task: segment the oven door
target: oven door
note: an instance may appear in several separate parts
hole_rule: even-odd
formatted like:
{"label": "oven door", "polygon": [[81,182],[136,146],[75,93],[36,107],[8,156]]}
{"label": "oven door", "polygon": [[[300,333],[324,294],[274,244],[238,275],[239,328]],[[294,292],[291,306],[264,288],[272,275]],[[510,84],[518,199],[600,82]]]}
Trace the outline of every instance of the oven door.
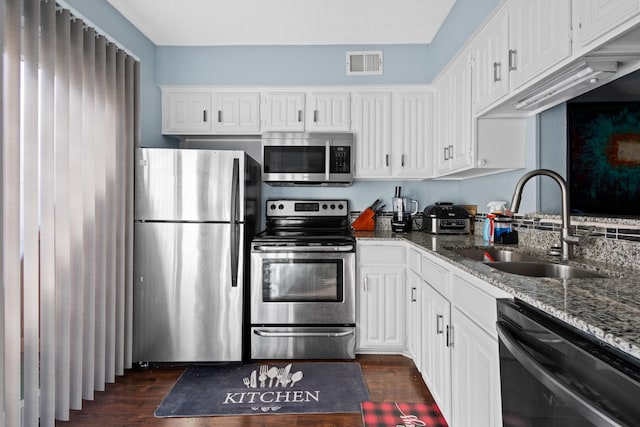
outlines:
{"label": "oven door", "polygon": [[258,325],[355,325],[355,249],[353,245],[325,246],[284,246],[253,243],[251,258],[251,324]]}

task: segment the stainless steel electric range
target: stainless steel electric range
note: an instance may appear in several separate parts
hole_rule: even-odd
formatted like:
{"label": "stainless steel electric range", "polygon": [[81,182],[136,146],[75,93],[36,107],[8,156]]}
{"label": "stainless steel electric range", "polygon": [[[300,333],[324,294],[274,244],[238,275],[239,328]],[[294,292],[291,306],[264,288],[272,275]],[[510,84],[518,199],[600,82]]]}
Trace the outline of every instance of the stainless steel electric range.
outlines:
{"label": "stainless steel electric range", "polygon": [[266,204],[266,230],[256,236],[251,244],[251,358],[256,359],[308,359],[312,358],[355,359],[355,240],[351,233],[347,200],[288,200],[268,200]]}

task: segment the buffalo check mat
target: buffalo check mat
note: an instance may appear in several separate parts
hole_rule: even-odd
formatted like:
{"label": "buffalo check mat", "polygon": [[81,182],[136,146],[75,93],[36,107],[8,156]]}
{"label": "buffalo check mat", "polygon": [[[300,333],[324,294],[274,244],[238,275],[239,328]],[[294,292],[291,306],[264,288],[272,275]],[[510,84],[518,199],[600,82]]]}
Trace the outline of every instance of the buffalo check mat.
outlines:
{"label": "buffalo check mat", "polygon": [[448,426],[438,407],[435,403],[412,403],[382,402],[362,401],[361,407],[364,425],[366,427],[405,427],[414,426],[437,427],[448,427]]}

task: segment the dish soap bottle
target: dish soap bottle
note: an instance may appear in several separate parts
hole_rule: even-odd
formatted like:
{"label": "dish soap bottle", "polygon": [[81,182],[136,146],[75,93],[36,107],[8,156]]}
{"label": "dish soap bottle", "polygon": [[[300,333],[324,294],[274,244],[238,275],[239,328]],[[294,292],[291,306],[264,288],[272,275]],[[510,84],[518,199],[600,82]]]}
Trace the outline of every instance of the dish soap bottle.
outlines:
{"label": "dish soap bottle", "polygon": [[486,242],[493,243],[494,241],[494,222],[496,215],[500,214],[504,214],[506,210],[506,201],[490,201],[487,205],[489,208],[489,212],[487,215],[483,228],[483,238]]}

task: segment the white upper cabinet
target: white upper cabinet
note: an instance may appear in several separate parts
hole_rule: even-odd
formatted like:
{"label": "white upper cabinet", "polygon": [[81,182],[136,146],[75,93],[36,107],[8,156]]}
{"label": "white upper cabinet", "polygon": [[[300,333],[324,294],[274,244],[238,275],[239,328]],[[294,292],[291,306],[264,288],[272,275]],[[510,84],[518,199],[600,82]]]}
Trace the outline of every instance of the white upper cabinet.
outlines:
{"label": "white upper cabinet", "polygon": [[395,93],[394,108],[394,137],[393,152],[391,156],[394,177],[424,179],[433,177],[433,93],[429,91],[400,91]]}
{"label": "white upper cabinet", "polygon": [[185,133],[194,134],[211,134],[212,126],[211,110],[212,106],[212,96],[211,92],[199,90],[167,89],[162,89],[162,134],[181,134]]}
{"label": "white upper cabinet", "polygon": [[213,97],[213,109],[214,113],[213,128],[213,132],[221,134],[255,134],[260,132],[260,97],[259,92],[214,92]]}
{"label": "white upper cabinet", "polygon": [[508,13],[500,13],[482,32],[471,48],[473,74],[472,85],[472,99],[473,111],[477,112],[507,95],[509,91],[508,72],[509,49],[508,38]]}
{"label": "white upper cabinet", "polygon": [[616,32],[617,28],[622,29],[622,25],[638,15],[640,12],[640,0],[573,0],[572,4],[573,10],[573,17],[574,39],[577,46],[583,48],[591,45],[596,46],[602,41],[610,38],[609,32]]}
{"label": "white upper cabinet", "polygon": [[307,95],[306,132],[341,131],[348,132],[351,128],[350,105],[351,99],[350,92],[312,92]]}
{"label": "white upper cabinet", "polygon": [[305,127],[305,92],[265,92],[262,97],[261,115],[262,121],[262,131],[266,132],[271,131],[280,131],[284,132],[293,131],[304,131]]}
{"label": "white upper cabinet", "polygon": [[571,55],[571,0],[514,0],[509,10],[509,45],[508,58],[509,80],[511,90],[516,90],[549,68],[567,58]]}
{"label": "white upper cabinet", "polygon": [[436,89],[435,127],[434,148],[435,174],[441,175],[468,168],[472,165],[473,158],[471,98],[471,73],[469,58],[465,56],[458,59],[445,73],[437,84]]}
{"label": "white upper cabinet", "polygon": [[391,166],[390,161],[392,137],[392,96],[391,92],[354,92],[353,97],[352,108],[354,140],[355,144],[355,178],[385,178],[391,176]]}

